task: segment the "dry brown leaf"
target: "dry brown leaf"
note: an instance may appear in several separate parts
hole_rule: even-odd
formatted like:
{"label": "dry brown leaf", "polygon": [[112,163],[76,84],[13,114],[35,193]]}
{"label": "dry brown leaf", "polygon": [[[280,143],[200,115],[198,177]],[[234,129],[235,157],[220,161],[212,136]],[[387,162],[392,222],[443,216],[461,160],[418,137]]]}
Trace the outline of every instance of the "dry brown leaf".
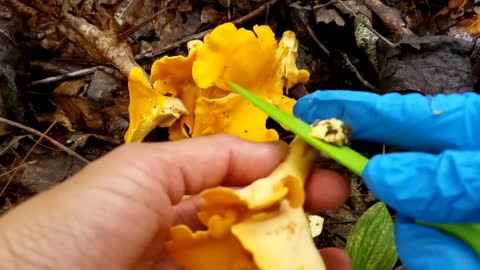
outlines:
{"label": "dry brown leaf", "polygon": [[445,30],[452,26],[456,24],[458,19],[464,15],[465,11],[465,6],[468,1],[466,0],[449,0],[448,4],[434,15],[432,19],[439,31]]}
{"label": "dry brown leaf", "polygon": [[102,31],[95,26],[87,22],[85,19],[76,17],[70,14],[67,14],[64,21],[57,26],[62,32],[66,36],[72,41],[78,44],[93,58],[98,61],[103,63],[107,62],[112,64],[127,78],[131,69],[138,65],[135,61],[132,51],[128,44],[124,43],[119,43],[115,34],[109,31]]}
{"label": "dry brown leaf", "polygon": [[370,9],[377,15],[379,16],[383,23],[390,32],[397,37],[413,35],[414,34],[407,26],[405,22],[404,22],[400,13],[397,9],[391,7],[384,4],[379,0],[365,0],[365,5]]}
{"label": "dry brown leaf", "polygon": [[328,24],[332,22],[336,22],[334,23],[339,26],[344,26],[345,22],[335,9],[328,9],[325,7],[324,7],[317,9],[315,12],[316,22],[318,23],[322,22]]}
{"label": "dry brown leaf", "polygon": [[55,102],[58,108],[58,113],[62,113],[65,114],[72,124],[73,128],[77,130],[84,127],[90,130],[103,130],[103,119],[101,114],[91,111],[88,99],[81,97],[77,97],[59,96],[55,98]]}
{"label": "dry brown leaf", "polygon": [[446,15],[450,13],[458,14],[456,17],[463,15],[464,9],[465,4],[466,6],[467,0],[449,0],[448,5],[443,8],[439,11],[435,15],[434,17],[439,16]]}
{"label": "dry brown leaf", "polygon": [[71,81],[66,81],[61,83],[58,87],[54,89],[53,94],[54,95],[77,96],[82,90],[84,90],[87,85],[87,83],[82,80],[73,80]]}
{"label": "dry brown leaf", "polygon": [[177,8],[179,12],[187,12],[192,11],[193,7],[192,8],[192,4],[190,0],[180,0],[182,1],[178,4]]}
{"label": "dry brown leaf", "polygon": [[448,5],[448,9],[456,9],[463,8],[465,5],[467,1],[468,0],[449,0]]}
{"label": "dry brown leaf", "polygon": [[15,180],[32,191],[37,192],[41,192],[51,188],[77,172],[81,169],[84,165],[75,158],[61,151],[47,150],[44,148],[40,151],[34,151],[31,155],[27,163],[21,168],[21,172]]}
{"label": "dry brown leaf", "polygon": [[129,114],[128,110],[129,102],[129,98],[115,98],[112,105],[101,110],[100,113],[104,115],[105,123],[105,129],[106,133],[117,138],[123,138],[123,136],[128,129],[129,125],[129,120],[128,122]]}
{"label": "dry brown leaf", "polygon": [[461,21],[457,24],[458,30],[469,34],[473,36],[477,36],[480,35],[480,16],[478,15],[473,16],[475,17],[465,19]]}
{"label": "dry brown leaf", "polygon": [[115,77],[115,76],[108,73],[102,70],[97,70],[94,74],[91,81],[87,91],[87,95],[90,99],[104,103],[112,101],[114,93],[113,92],[122,87],[122,81]]}
{"label": "dry brown leaf", "polygon": [[[159,39],[158,46],[162,47],[170,43],[181,39],[184,35],[183,22],[183,18],[181,13],[176,10],[171,10],[166,12],[165,12],[163,16],[158,17],[154,22],[154,27],[156,35]],[[159,7],[164,9],[164,6]]]}
{"label": "dry brown leaf", "polygon": [[200,21],[202,24],[207,23],[215,25],[216,24],[224,17],[225,17],[225,14],[222,12],[217,11],[213,5],[207,5],[202,9],[200,17]]}

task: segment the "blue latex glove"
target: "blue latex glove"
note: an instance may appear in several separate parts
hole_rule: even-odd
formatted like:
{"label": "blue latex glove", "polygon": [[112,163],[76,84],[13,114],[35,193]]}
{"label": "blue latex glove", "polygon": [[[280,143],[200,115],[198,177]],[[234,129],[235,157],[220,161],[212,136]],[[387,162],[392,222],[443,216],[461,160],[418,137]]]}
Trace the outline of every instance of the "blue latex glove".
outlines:
{"label": "blue latex glove", "polygon": [[476,94],[425,96],[418,94],[401,95],[396,93],[387,94],[382,96],[365,92],[337,90],[333,91],[317,91],[300,99],[294,107],[294,114],[308,123],[334,117],[342,120],[353,127],[353,139],[374,142],[398,147],[412,152],[395,153],[374,156],[367,164],[362,176],[367,186],[377,197],[399,213],[395,221],[395,239],[400,259],[407,270],[426,269],[480,269],[480,260],[464,243],[435,229],[413,223],[415,219],[428,222],[451,223],[480,223],[480,96]]}

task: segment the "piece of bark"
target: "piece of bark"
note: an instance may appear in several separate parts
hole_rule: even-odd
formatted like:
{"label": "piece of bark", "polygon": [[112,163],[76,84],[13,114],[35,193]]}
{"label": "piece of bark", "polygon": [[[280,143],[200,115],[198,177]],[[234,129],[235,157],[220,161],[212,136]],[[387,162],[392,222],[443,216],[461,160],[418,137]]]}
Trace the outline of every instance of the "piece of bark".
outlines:
{"label": "piece of bark", "polygon": [[81,46],[91,57],[100,62],[103,63],[107,62],[112,64],[126,77],[128,77],[129,71],[134,67],[138,65],[135,60],[129,45],[125,43],[119,43],[116,35],[112,32],[101,30],[94,25],[88,23],[85,19],[74,16],[70,14],[67,14],[64,21],[57,26],[62,32],[66,36],[72,41]]}

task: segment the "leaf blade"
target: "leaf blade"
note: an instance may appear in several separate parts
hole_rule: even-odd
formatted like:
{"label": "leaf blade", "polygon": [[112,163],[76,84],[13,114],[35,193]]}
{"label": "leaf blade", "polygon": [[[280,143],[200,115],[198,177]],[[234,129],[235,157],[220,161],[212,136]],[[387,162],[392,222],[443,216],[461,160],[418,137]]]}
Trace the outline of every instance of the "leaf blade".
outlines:
{"label": "leaf blade", "polygon": [[352,264],[353,270],[379,270],[392,269],[398,259],[394,238],[394,224],[386,206],[383,202],[378,202],[371,207],[358,219],[347,240],[346,251],[352,260]]}

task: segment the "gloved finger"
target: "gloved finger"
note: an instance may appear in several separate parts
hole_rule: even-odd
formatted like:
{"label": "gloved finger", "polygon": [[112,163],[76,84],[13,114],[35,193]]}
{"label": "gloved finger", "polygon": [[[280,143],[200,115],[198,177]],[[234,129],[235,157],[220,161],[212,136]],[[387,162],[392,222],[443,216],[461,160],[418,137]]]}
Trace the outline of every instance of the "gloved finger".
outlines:
{"label": "gloved finger", "polygon": [[403,216],[397,216],[395,223],[395,234],[396,246],[399,257],[405,269],[412,270],[449,270],[456,269],[469,270],[480,269],[480,262],[476,254],[465,244],[461,241],[433,228],[416,224],[410,219]]}
{"label": "gloved finger", "polygon": [[407,216],[428,222],[480,223],[480,217],[480,182],[479,178],[480,172],[480,151],[461,151],[449,150],[437,155],[410,152],[406,153],[396,153],[375,156],[368,161],[362,175],[367,186],[378,198],[397,211]]}
{"label": "gloved finger", "polygon": [[298,100],[293,109],[294,114],[308,123],[313,123],[317,118],[321,120],[334,117],[342,120],[353,128],[353,139],[382,143],[414,151],[439,152],[445,149],[480,149],[480,129],[475,128],[480,121],[480,98],[477,94],[469,93],[454,95],[423,96],[419,94],[411,94],[403,95],[396,93],[381,95],[366,92],[354,91],[335,90],[333,91],[317,91]]}

